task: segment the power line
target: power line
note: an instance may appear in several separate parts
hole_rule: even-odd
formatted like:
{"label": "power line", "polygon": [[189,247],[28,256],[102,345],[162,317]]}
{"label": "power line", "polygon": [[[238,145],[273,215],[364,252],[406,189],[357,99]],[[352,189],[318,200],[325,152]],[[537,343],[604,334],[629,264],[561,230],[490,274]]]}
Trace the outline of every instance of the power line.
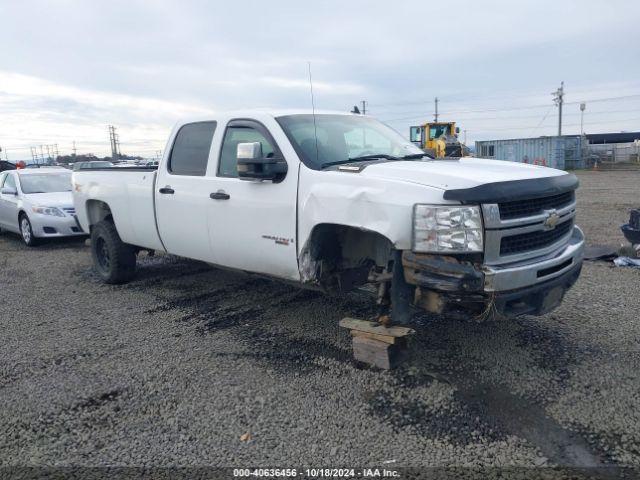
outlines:
{"label": "power line", "polygon": [[[584,125],[598,125],[610,123],[614,123],[636,121],[640,121],[640,117],[634,117],[636,118],[619,119],[606,121],[592,122],[585,122]],[[520,127],[495,128],[488,128],[485,130],[494,131],[524,130],[534,128],[533,126],[524,126]],[[571,124],[564,124],[565,127],[571,127],[580,126],[580,123],[575,123]]]}
{"label": "power line", "polygon": [[[477,113],[492,112],[505,111],[520,110],[541,108],[548,107],[548,104],[540,104],[542,105],[537,105],[517,107],[513,107],[498,109],[471,110],[448,111],[439,113],[439,115],[448,115],[460,113]],[[384,120],[385,121],[393,121],[408,120],[425,117],[425,113],[421,113],[423,114],[419,116],[404,117]]]}
{"label": "power line", "polygon": [[[442,112],[439,112],[439,115],[447,115],[463,113],[474,113],[497,112],[504,111],[525,110],[543,108],[548,107],[548,103],[541,104],[509,107],[481,109],[475,110],[454,110]],[[640,98],[640,94],[629,95],[601,98],[589,100],[582,100],[590,103],[611,101],[634,98]],[[396,112],[399,114],[408,113],[416,113],[416,116],[388,119],[384,121],[392,121],[409,120],[424,117],[425,113],[420,116],[417,114],[420,112]],[[565,102],[563,100],[563,105],[579,105],[583,101]]]}
{"label": "power line", "polygon": [[[395,103],[379,104],[372,103],[376,110],[384,109],[388,107],[409,106],[428,105],[434,100],[421,100],[419,101],[412,101]],[[526,98],[539,97],[542,95],[529,93],[529,94],[506,96],[499,94],[467,98],[467,100],[485,100],[495,98],[505,99],[514,98]],[[621,99],[640,97],[640,93],[620,96],[603,98],[597,99],[584,99],[580,101],[572,102],[565,102],[565,104],[578,104],[582,101],[592,102],[601,101],[607,101]],[[456,98],[455,96],[451,97],[446,97],[438,96],[439,100]],[[461,101],[465,99],[465,97],[458,97]],[[446,113],[457,113],[459,112],[452,111]]]}
{"label": "power line", "polygon": [[[445,99],[446,100],[456,100],[461,101],[478,99],[483,100],[497,98],[503,99],[524,98],[530,98],[537,95],[531,93],[514,95],[505,95],[501,92],[496,94],[492,94],[479,96],[452,95],[438,96],[439,100]],[[432,103],[432,100],[417,101],[413,100],[413,101],[379,104],[373,104],[376,109],[391,107],[418,105],[424,104],[425,105]]]}
{"label": "power line", "polygon": [[[541,104],[539,105],[517,107],[512,107],[500,109],[495,109],[459,111],[440,112],[439,115],[450,115],[456,113],[479,113],[492,112],[511,111],[536,109],[548,107],[548,104]],[[424,118],[427,114],[424,112],[413,112],[417,115],[411,116],[387,119],[383,118],[381,120],[385,122],[390,122],[419,119]],[[540,115],[533,115],[531,116],[494,117],[474,117],[466,119],[467,120],[501,119],[502,118],[506,119],[529,118],[538,118]],[[608,113],[630,111],[628,110],[613,110],[611,111],[606,111],[592,112],[595,113]],[[563,105],[578,105],[583,102],[563,102]],[[614,99],[600,99],[597,101],[606,101]],[[616,100],[630,97],[615,97]],[[464,118],[457,117],[458,120],[465,120]],[[563,114],[565,116],[578,114]],[[640,97],[640,95],[636,95],[632,97]],[[587,101],[589,104],[591,101]],[[638,110],[636,108],[632,110]]]}
{"label": "power line", "polygon": [[[485,117],[485,116],[461,118],[457,116],[456,121],[472,122],[478,120],[484,121],[487,120],[502,120],[525,119],[536,119],[541,118],[539,114],[535,115],[499,116]],[[632,111],[638,111],[637,107],[629,109],[609,110],[601,110],[590,113],[604,115],[615,113],[622,113]],[[563,110],[563,117],[568,117],[579,116],[581,113],[567,113]],[[423,115],[410,118],[422,118],[425,116]],[[552,104],[549,109],[553,108]],[[568,105],[566,101],[564,105]],[[383,121],[389,121],[388,119]]]}
{"label": "power line", "polygon": [[531,136],[533,136],[538,128],[541,126],[548,116],[551,111],[553,107],[551,105],[543,117],[538,124],[533,130],[531,134]]}

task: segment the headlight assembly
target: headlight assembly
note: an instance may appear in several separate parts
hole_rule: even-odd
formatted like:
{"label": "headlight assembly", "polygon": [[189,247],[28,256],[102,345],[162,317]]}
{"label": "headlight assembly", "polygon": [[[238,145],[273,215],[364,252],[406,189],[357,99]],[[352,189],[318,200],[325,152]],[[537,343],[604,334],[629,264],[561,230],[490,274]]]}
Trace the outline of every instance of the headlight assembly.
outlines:
{"label": "headlight assembly", "polygon": [[46,215],[61,217],[64,217],[65,215],[60,209],[56,207],[36,206],[37,207],[32,207],[32,211],[39,214]]}
{"label": "headlight assembly", "polygon": [[482,220],[479,206],[439,206],[416,204],[414,208],[413,229],[413,251],[418,252],[445,253],[460,253],[483,252],[483,243]]}

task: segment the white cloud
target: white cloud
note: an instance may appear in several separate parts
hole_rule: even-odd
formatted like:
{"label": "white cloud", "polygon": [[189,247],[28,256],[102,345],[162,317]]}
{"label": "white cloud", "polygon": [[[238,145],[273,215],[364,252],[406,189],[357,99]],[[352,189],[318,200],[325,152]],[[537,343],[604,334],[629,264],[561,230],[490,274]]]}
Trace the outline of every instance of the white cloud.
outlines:
{"label": "white cloud", "polygon": [[[472,138],[523,135],[540,122],[548,107],[494,113],[466,114],[454,112],[552,103],[549,93],[565,79],[568,102],[627,92],[639,93],[640,63],[640,31],[635,23],[640,13],[640,3],[616,0],[604,4],[595,0],[516,2],[504,0],[462,0],[450,5],[414,0],[393,3],[383,0],[330,0],[318,2],[244,0],[240,2],[116,0],[105,3],[74,0],[34,2],[0,2],[0,59],[0,145],[22,149],[38,143],[65,143],[67,151],[73,139],[82,140],[96,153],[108,153],[107,123],[119,126],[123,148],[163,148],[165,134],[178,117],[204,114],[216,109],[250,108],[255,106],[304,107],[309,105],[307,61],[312,62],[316,107],[323,109],[348,109],[361,100],[369,100],[371,113],[389,119],[413,116],[417,118],[393,123],[403,134],[412,122],[431,118],[433,96],[440,96],[442,113],[449,111]],[[597,113],[596,106],[587,106],[593,121],[631,118],[626,114]],[[553,132],[553,109],[537,132],[545,135]],[[630,129],[634,123],[603,123],[602,129]],[[597,105],[604,110],[620,109],[615,103]]]}
{"label": "white cloud", "polygon": [[57,143],[65,150],[69,150],[73,140],[79,149],[99,154],[109,154],[107,125],[112,123],[121,128],[119,133],[125,153],[142,154],[161,149],[172,124],[179,118],[211,114],[214,110],[199,106],[153,98],[79,88],[61,84],[32,76],[0,71],[0,109],[3,118],[0,145],[4,142],[10,156],[26,157],[31,146]]}

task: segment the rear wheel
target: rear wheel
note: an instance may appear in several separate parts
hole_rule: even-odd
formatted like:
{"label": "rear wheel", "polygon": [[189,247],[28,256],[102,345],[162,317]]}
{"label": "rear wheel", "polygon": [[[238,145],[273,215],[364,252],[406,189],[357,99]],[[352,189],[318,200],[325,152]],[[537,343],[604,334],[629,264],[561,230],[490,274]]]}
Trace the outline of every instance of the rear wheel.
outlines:
{"label": "rear wheel", "polygon": [[31,247],[36,246],[39,240],[34,236],[32,227],[30,222],[26,214],[22,213],[19,218],[19,223],[20,231],[22,239],[26,246]]}
{"label": "rear wheel", "polygon": [[91,232],[91,248],[94,265],[97,272],[104,282],[112,284],[124,283],[130,280],[135,274],[136,258],[135,248],[131,245],[122,242],[114,225],[111,221],[103,220],[95,225]]}

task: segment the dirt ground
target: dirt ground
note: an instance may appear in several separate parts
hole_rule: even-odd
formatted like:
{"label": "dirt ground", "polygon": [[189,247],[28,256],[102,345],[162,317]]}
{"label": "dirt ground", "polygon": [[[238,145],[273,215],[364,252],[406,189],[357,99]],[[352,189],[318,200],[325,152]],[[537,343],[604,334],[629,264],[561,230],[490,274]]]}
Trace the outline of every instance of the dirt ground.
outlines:
{"label": "dirt ground", "polygon": [[[83,242],[51,242],[29,250],[14,235],[0,235],[0,267],[2,338],[0,345],[0,466],[196,466],[363,467],[367,466],[488,468],[489,473],[508,468],[527,473],[554,466],[591,467],[589,475],[616,478],[620,467],[640,467],[640,295],[640,270],[590,262],[560,308],[545,316],[490,323],[421,317],[407,364],[390,373],[361,367],[352,361],[348,334],[336,326],[343,316],[364,317],[373,312],[370,302],[359,294],[333,298],[253,276],[219,270],[201,263],[163,255],[141,258],[137,279],[125,286],[106,286],[93,275],[88,247]],[[618,244],[624,241],[618,226],[628,218],[627,209],[640,205],[640,172],[579,173],[578,220],[590,243]]]}

